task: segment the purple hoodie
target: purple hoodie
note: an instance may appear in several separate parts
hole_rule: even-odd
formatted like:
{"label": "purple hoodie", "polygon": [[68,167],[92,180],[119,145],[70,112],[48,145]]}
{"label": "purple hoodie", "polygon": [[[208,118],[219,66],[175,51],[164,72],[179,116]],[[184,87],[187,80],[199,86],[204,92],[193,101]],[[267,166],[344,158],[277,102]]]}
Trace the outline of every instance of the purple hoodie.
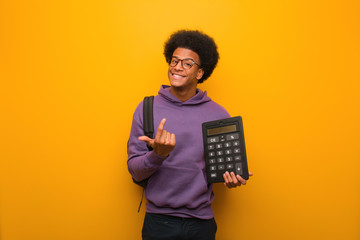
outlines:
{"label": "purple hoodie", "polygon": [[128,169],[134,179],[139,181],[151,176],[146,187],[145,193],[147,200],[147,212],[182,217],[190,217],[204,219],[212,219],[214,215],[211,205],[214,195],[212,191],[212,184],[208,184],[206,179],[203,143],[202,134],[202,122],[211,121],[220,119],[230,117],[226,110],[221,106],[211,100],[206,93],[198,89],[197,94],[186,102],[182,102],[169,92],[170,87],[163,85],[154,99],[154,137],[156,134],[157,128],[162,118],[167,119],[164,129],[176,135],[176,146],[169,156],[164,158],[158,155],[153,151],[148,151],[145,142],[138,140],[138,137],[144,135],[143,128],[143,103],[141,102],[136,109],[134,114],[128,147]]}

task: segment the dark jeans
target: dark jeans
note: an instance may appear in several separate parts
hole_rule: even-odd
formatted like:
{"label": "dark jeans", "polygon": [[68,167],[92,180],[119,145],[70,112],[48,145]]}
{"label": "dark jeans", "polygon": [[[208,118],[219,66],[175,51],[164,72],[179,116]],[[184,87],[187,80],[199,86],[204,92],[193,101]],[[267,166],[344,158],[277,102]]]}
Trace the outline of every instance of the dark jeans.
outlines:
{"label": "dark jeans", "polygon": [[143,226],[142,233],[142,239],[145,240],[215,240],[215,236],[217,229],[216,223],[214,219],[206,220],[199,219],[193,218],[186,218],[176,217],[159,214],[146,213]]}

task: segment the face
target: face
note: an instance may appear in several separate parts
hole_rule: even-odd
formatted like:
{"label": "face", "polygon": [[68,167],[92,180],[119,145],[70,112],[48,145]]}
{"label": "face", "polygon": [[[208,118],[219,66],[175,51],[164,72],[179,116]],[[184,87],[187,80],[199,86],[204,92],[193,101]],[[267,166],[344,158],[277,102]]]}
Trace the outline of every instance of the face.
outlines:
{"label": "face", "polygon": [[180,60],[177,65],[173,67],[169,65],[168,75],[171,87],[183,90],[196,90],[197,83],[199,79],[203,76],[203,70],[198,66],[201,65],[199,57],[197,53],[191,50],[184,48],[178,48],[173,52],[173,57],[180,59],[190,59],[196,63],[189,69],[184,69]]}

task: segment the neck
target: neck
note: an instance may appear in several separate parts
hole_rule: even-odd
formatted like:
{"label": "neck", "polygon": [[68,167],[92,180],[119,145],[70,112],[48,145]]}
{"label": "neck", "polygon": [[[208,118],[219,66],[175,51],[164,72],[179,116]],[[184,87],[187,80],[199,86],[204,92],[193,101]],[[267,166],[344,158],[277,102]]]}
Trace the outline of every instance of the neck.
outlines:
{"label": "neck", "polygon": [[176,88],[172,86],[170,88],[170,93],[174,95],[176,97],[181,101],[184,102],[190,99],[196,95],[196,88],[189,90],[182,89],[180,88]]}

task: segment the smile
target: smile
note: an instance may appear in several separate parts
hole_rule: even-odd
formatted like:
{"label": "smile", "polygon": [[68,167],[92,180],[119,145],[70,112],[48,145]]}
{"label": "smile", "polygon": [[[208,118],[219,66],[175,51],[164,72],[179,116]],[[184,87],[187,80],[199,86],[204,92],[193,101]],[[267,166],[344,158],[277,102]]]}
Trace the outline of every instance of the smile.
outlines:
{"label": "smile", "polygon": [[171,73],[174,79],[179,79],[184,77],[186,77],[175,73]]}

